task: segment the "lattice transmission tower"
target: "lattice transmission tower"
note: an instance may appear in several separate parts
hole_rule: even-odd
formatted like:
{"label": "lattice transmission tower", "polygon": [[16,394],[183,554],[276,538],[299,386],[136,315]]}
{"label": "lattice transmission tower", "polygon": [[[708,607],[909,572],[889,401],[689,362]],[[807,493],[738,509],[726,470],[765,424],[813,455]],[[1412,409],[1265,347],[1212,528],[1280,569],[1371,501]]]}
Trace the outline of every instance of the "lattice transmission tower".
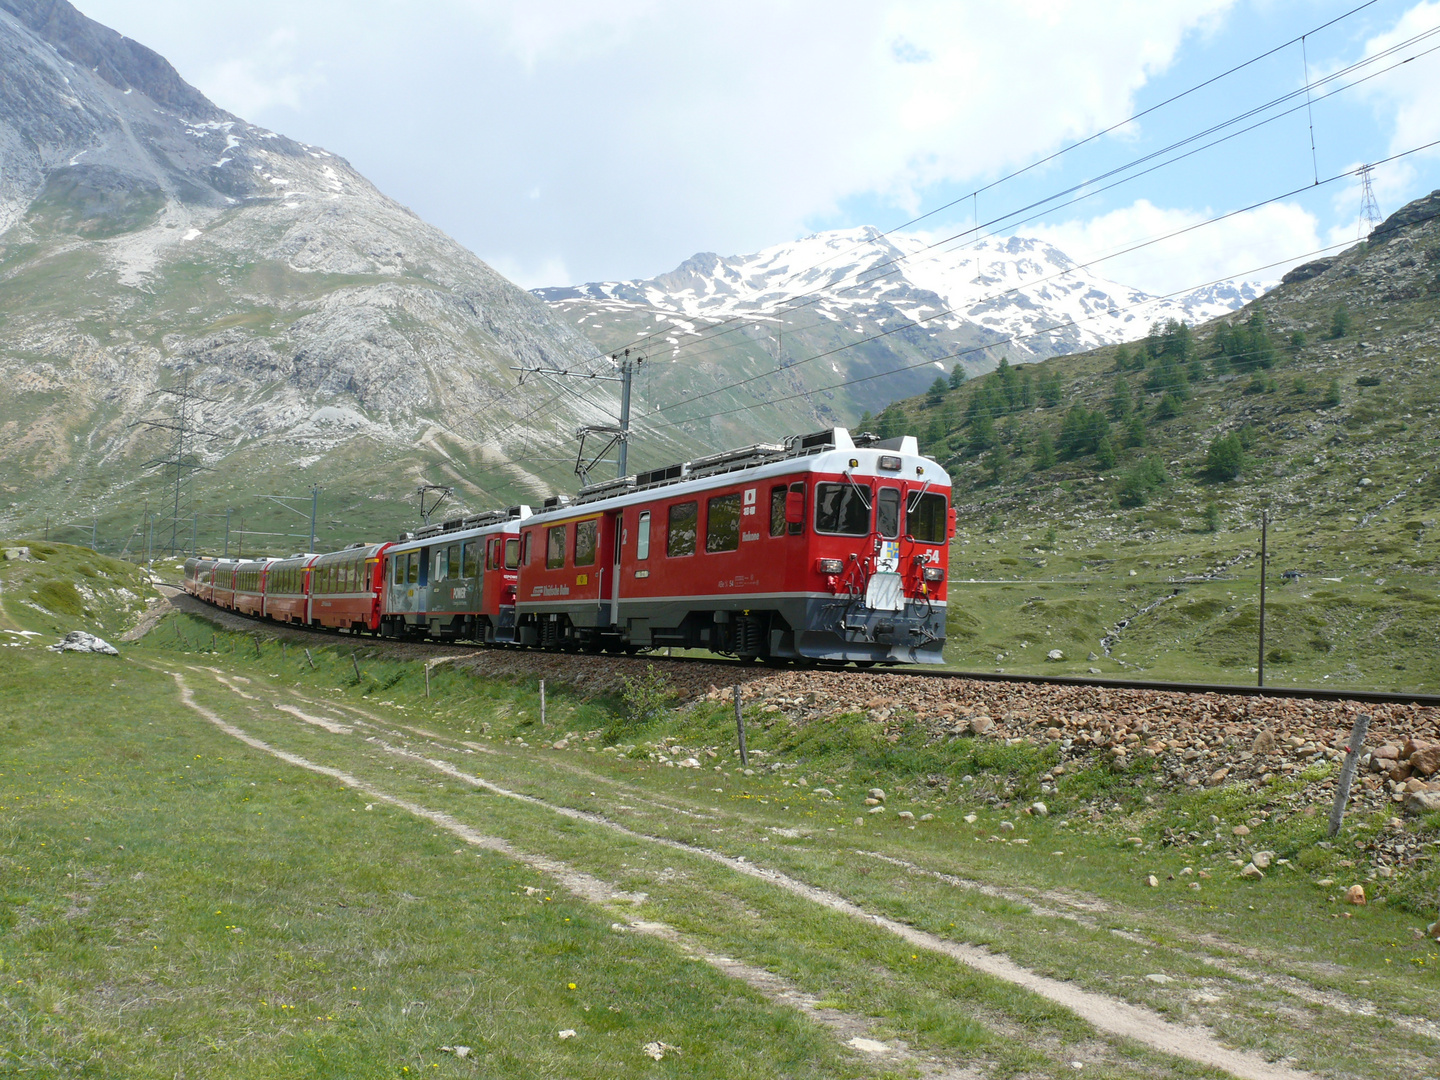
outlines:
{"label": "lattice transmission tower", "polygon": [[1364,239],[1381,223],[1382,218],[1374,192],[1371,178],[1372,166],[1368,164],[1362,166],[1360,173],[1362,184],[1362,203],[1359,226],[1358,239]]}
{"label": "lattice transmission tower", "polygon": [[146,468],[164,467],[169,478],[166,485],[172,489],[170,505],[156,517],[158,535],[163,538],[168,524],[169,541],[161,548],[173,556],[198,548],[198,515],[194,507],[192,485],[194,473],[207,470],[195,450],[200,439],[219,437],[222,433],[207,430],[200,426],[199,403],[219,404],[219,400],[200,396],[188,386],[189,367],[181,368],[180,386],[157,389],[151,396],[166,395],[174,401],[174,414],[161,419],[136,421],[136,426],[171,432],[173,439],[170,454],[146,463]]}

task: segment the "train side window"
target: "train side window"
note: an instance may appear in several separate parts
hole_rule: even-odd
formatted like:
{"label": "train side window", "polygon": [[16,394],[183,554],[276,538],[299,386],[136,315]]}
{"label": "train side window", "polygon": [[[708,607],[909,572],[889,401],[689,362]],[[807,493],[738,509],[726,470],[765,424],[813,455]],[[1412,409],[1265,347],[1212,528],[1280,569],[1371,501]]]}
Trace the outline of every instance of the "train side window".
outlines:
{"label": "train side window", "polygon": [[870,508],[855,485],[847,483],[820,483],[816,485],[815,530],[820,533],[860,536],[870,533]]}
{"label": "train side window", "polygon": [[706,553],[734,551],[739,548],[741,502],[741,496],[737,493],[710,498],[707,502]]}
{"label": "train side window", "polygon": [[907,505],[906,529],[909,535],[916,541],[934,544],[945,544],[947,529],[947,507],[945,495],[937,493],[925,493],[910,499]]}
{"label": "train side window", "polygon": [[786,530],[786,503],[787,489],[784,485],[771,488],[770,509],[770,537],[776,537],[783,535]]}
{"label": "train side window", "polygon": [[522,564],[528,566],[531,562],[532,534],[531,530],[522,534],[521,543],[522,543],[521,558]]}
{"label": "train side window", "polygon": [[651,514],[648,510],[640,513],[637,526],[636,560],[644,560],[648,559],[650,547],[650,532]]}
{"label": "train side window", "polygon": [[448,568],[447,577],[454,576],[464,576],[462,573],[463,568],[461,560],[461,545],[456,544],[449,546],[448,557]]}
{"label": "train side window", "polygon": [[407,578],[408,584],[418,584],[419,576],[420,551],[412,551],[409,555],[408,561]]}
{"label": "train side window", "polygon": [[547,531],[546,568],[551,569],[563,568],[565,564],[565,543],[567,526],[563,525],[549,527]]}
{"label": "train side window", "polygon": [[520,541],[515,538],[510,538],[505,541],[505,569],[514,570],[518,569],[520,562]]}
{"label": "train side window", "polygon": [[688,556],[695,554],[698,522],[698,501],[670,505],[668,513],[667,556],[672,557]]}
{"label": "train side window", "polygon": [[900,517],[900,492],[898,488],[886,487],[879,491],[876,502],[877,530],[882,538],[893,539],[899,537]]}
{"label": "train side window", "polygon": [[498,539],[492,539],[486,543],[485,551],[486,549],[485,566],[486,570],[493,570],[497,568],[497,561],[496,554],[497,548],[500,542]]}
{"label": "train side window", "polygon": [[402,557],[395,557],[391,559],[393,566],[393,575],[392,580],[394,585],[400,585],[404,583],[404,571],[405,559]]}
{"label": "train side window", "polygon": [[799,506],[800,512],[798,521],[792,521],[787,511],[788,534],[793,536],[802,534],[804,530],[804,515],[806,503],[805,497],[805,483],[802,481],[789,484],[789,495],[799,495]]}
{"label": "train side window", "polygon": [[574,565],[578,567],[594,565],[598,546],[598,518],[577,523],[575,532]]}
{"label": "train side window", "polygon": [[464,544],[463,549],[463,556],[462,577],[467,579],[478,576],[480,572],[478,556],[479,541],[472,541]]}
{"label": "train side window", "polygon": [[448,548],[438,548],[433,552],[430,583],[435,584],[446,579],[448,575]]}

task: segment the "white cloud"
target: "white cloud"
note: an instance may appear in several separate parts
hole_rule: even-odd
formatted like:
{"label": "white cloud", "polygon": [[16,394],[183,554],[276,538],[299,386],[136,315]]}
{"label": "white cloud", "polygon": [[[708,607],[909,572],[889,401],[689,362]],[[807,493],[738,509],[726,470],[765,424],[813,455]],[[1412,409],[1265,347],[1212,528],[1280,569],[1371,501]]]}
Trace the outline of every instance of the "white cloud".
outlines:
{"label": "white cloud", "polygon": [[[1086,263],[1189,228],[1181,235],[1102,262],[1092,268],[1098,275],[1160,295],[1196,287],[1215,280],[1234,277],[1275,280],[1289,267],[1330,241],[1320,239],[1318,221],[1312,213],[1293,203],[1275,203],[1210,224],[1201,224],[1216,215],[1208,210],[1163,208],[1143,200],[1090,219],[1024,229],[1024,233],[1048,241],[1078,262]],[[1257,273],[1255,269],[1280,261],[1281,265]]]}
{"label": "white cloud", "polygon": [[[1390,153],[1396,153],[1440,139],[1440,73],[1440,54],[1433,53],[1401,66],[1364,86],[1361,90],[1391,126]],[[1366,41],[1365,56],[1374,55],[1422,32],[1440,26],[1440,2],[1428,0],[1407,10],[1392,30]],[[1431,48],[1436,42],[1433,38],[1417,47],[1416,51]],[[1440,156],[1440,148],[1430,151],[1430,156]]]}

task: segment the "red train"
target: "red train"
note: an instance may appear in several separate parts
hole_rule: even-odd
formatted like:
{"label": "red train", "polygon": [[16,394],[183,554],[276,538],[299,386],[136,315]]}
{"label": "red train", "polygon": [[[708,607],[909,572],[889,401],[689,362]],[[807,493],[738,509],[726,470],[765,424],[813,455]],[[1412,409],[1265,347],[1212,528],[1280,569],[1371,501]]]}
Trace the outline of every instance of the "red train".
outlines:
{"label": "red train", "polygon": [[626,651],[669,646],[774,662],[941,663],[944,643],[948,546],[954,527],[949,478],[934,461],[920,456],[913,436],[883,441],[836,428],[772,445],[757,445],[585,488],[574,499],[557,495],[536,512],[521,506],[432,525],[393,544],[360,545],[330,554],[241,562],[193,558],[186,563],[186,590],[225,607],[280,621],[357,632],[588,651]]}

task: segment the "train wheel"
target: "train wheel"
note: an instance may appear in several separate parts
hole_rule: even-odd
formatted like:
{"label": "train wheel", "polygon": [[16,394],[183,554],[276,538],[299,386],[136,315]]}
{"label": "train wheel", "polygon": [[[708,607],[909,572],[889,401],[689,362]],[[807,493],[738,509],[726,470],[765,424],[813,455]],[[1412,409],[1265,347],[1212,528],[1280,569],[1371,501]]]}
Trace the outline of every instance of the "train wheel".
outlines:
{"label": "train wheel", "polygon": [[868,669],[876,666],[877,661],[873,660],[858,660],[854,662],[856,667],[862,669]]}

